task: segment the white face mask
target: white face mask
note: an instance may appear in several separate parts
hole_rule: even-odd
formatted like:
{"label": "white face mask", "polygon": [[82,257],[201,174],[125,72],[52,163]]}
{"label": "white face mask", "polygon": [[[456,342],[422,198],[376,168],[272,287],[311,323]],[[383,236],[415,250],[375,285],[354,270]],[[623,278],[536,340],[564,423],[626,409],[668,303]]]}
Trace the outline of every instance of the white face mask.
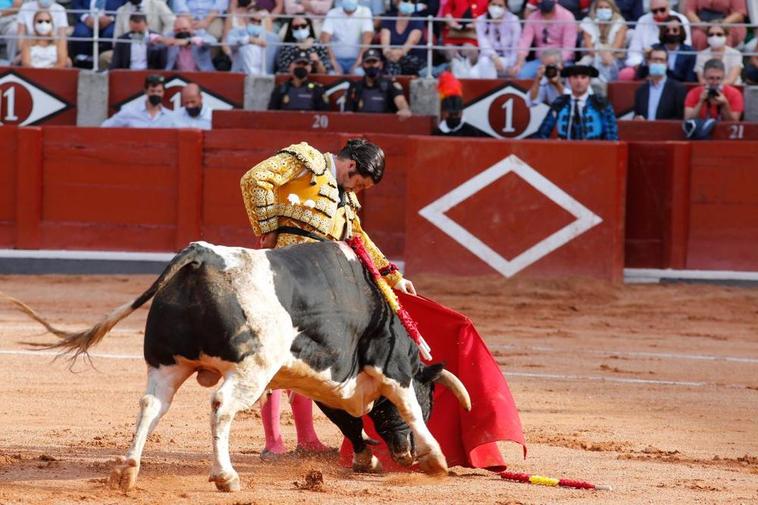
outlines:
{"label": "white face mask", "polygon": [[596,14],[597,20],[602,21],[609,21],[611,20],[613,16],[613,12],[611,8],[599,8],[596,10]]}
{"label": "white face mask", "polygon": [[309,29],[307,28],[298,28],[300,29],[293,30],[292,33],[294,38],[299,41],[303,41],[307,39],[309,37],[310,33]]}
{"label": "white face mask", "polygon": [[713,35],[715,36],[710,36],[707,38],[708,44],[709,44],[711,48],[722,48],[726,43],[726,38],[725,36],[717,35]]}
{"label": "white face mask", "polygon": [[502,7],[498,5],[491,5],[488,7],[488,11],[490,15],[493,19],[498,19],[502,18],[505,13],[505,9]]}
{"label": "white face mask", "polygon": [[37,21],[35,24],[35,28],[38,33],[42,35],[47,35],[51,33],[52,29],[52,23],[49,21]]}

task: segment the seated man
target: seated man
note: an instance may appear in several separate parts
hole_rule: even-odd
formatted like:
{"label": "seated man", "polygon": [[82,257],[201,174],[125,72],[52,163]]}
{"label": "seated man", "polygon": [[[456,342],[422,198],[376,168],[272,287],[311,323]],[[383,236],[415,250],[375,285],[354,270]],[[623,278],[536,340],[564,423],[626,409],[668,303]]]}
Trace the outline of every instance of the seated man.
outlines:
{"label": "seated man", "polygon": [[164,0],[130,0],[116,10],[116,16],[114,34],[117,38],[130,30],[129,23],[131,14],[136,13],[140,13],[145,14],[148,30],[163,34],[171,30],[175,21],[175,16]]}
{"label": "seated man", "polygon": [[700,85],[690,90],[685,99],[684,119],[721,119],[727,121],[739,121],[744,108],[743,96],[739,90],[732,86],[723,84],[725,73],[725,68],[722,60],[712,59],[705,63],[703,73],[707,85]]}
{"label": "seated man", "polygon": [[178,15],[175,21],[173,32],[163,39],[168,47],[166,70],[193,71],[215,71],[211,56],[211,49],[215,41],[213,37],[201,29],[197,30],[193,28],[191,18],[186,15]]}
{"label": "seated man", "polygon": [[191,22],[191,27],[193,31],[201,31],[206,32],[217,41],[221,38],[224,28],[224,22],[221,16],[224,14],[229,4],[229,0],[173,0],[173,11],[177,14],[184,14],[189,15]]}
{"label": "seated man", "polygon": [[659,120],[670,119],[682,119],[686,89],[684,85],[674,79],[667,78],[667,66],[668,56],[666,50],[661,47],[650,51],[647,61],[649,72],[648,82],[643,84],[636,90],[635,95],[634,109],[635,119]]}
{"label": "seated man", "polygon": [[441,99],[440,110],[440,122],[433,132],[433,135],[446,136],[473,137],[485,137],[488,136],[476,128],[465,122],[463,115],[464,109],[464,104],[462,96],[462,86],[459,80],[449,70],[440,74],[438,85],[438,92]]}
{"label": "seated man", "polygon": [[111,43],[114,36],[115,16],[111,13],[122,6],[127,0],[72,0],[69,10],[80,11],[75,13],[77,21],[69,43],[71,56],[76,67],[93,68],[93,40],[75,40],[79,38],[92,38],[97,26],[99,37],[99,52],[111,50]]}
{"label": "seated man", "polygon": [[130,17],[130,31],[117,38],[114,47],[112,60],[110,65],[110,69],[130,69],[134,70],[155,69],[163,69],[166,65],[166,55],[167,51],[160,34],[148,30],[145,13],[132,13]]}
{"label": "seated man", "polygon": [[360,80],[351,82],[346,94],[345,111],[373,113],[395,113],[402,118],[411,117],[411,111],[403,93],[402,85],[393,78],[382,77],[383,63],[379,49],[371,48],[364,53],[363,62],[364,77]]}
{"label": "seated man", "polygon": [[554,128],[556,128],[558,138],[572,140],[618,140],[617,124],[613,108],[604,97],[590,93],[590,78],[598,77],[598,71],[593,67],[580,65],[564,68],[560,75],[568,78],[571,94],[564,95],[555,100],[534,137],[546,139],[550,137]]}
{"label": "seated man", "polygon": [[212,112],[209,108],[204,106],[201,88],[196,83],[189,83],[183,87],[181,94],[181,103],[182,107],[175,111],[173,115],[173,126],[177,128],[196,128],[206,130],[211,129],[211,122]]}
{"label": "seated man", "polygon": [[556,99],[564,94],[564,84],[560,74],[563,67],[562,62],[561,51],[557,49],[546,49],[540,56],[541,65],[538,67],[536,76],[527,94],[527,103],[530,108],[543,103],[550,106]]}
{"label": "seated man", "polygon": [[359,6],[357,0],[343,0],[340,7],[335,7],[328,12],[321,30],[320,40],[327,48],[332,66],[337,74],[343,74],[360,73],[362,56],[364,51],[363,47],[370,44],[374,33],[371,12],[368,8]]}
{"label": "seated man", "polygon": [[290,65],[289,70],[291,77],[288,81],[276,87],[271,96],[268,108],[272,110],[329,110],[328,100],[325,96],[323,87],[318,83],[309,81],[308,77],[312,70],[310,57],[307,51],[299,51]]}
{"label": "seated man", "polygon": [[173,127],[173,119],[171,111],[162,105],[163,97],[165,93],[165,80],[162,75],[148,75],[144,82],[145,100],[134,105],[122,108],[119,112],[104,121],[101,126],[106,127],[160,128]]}

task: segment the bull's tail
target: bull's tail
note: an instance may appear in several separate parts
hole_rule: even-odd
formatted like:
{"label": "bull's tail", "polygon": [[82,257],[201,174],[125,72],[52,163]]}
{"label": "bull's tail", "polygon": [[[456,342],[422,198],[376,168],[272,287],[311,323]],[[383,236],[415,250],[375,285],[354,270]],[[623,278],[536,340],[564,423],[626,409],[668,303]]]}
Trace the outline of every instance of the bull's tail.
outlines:
{"label": "bull's tail", "polygon": [[19,309],[44,326],[47,330],[60,338],[58,343],[40,346],[45,349],[59,349],[61,355],[71,354],[70,358],[72,366],[81,355],[88,356],[88,350],[99,343],[115,325],[149,300],[179,271],[188,264],[195,263],[199,266],[202,262],[202,245],[193,243],[175,256],[161,274],[147,290],[134,300],[115,309],[106,315],[99,321],[88,329],[76,332],[71,332],[56,328],[27,305],[19,300],[0,292],[0,296],[6,299]]}

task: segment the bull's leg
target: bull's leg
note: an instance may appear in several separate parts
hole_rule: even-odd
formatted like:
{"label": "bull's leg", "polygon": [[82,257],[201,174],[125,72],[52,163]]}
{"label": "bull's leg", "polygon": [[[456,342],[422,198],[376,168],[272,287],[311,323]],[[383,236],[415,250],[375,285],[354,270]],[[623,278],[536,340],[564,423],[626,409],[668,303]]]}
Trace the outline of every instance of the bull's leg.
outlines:
{"label": "bull's leg", "polygon": [[415,437],[418,458],[420,467],[425,473],[443,475],[447,474],[447,463],[438,443],[434,438],[424,422],[422,410],[415,394],[412,383],[406,388],[391,380],[385,379],[384,395],[396,406],[400,415],[414,433]]}
{"label": "bull's leg", "polygon": [[250,408],[262,395],[278,367],[274,368],[270,371],[251,363],[238,365],[236,370],[227,375],[222,386],[211,396],[211,427],[213,439],[214,459],[209,478],[209,482],[214,482],[218,490],[226,492],[236,491],[240,490],[240,481],[237,473],[232,466],[229,451],[229,436],[232,422],[237,412]]}
{"label": "bull's leg", "polygon": [[343,410],[330,408],[321,403],[316,402],[319,407],[322,411],[340,430],[347,439],[351,442],[354,452],[352,468],[355,472],[370,473],[382,473],[382,468],[380,461],[375,457],[363,438],[363,422],[361,418],[354,417]]}
{"label": "bull's leg", "polygon": [[148,366],[148,384],[144,395],[140,401],[140,412],[132,444],[125,458],[118,458],[110,476],[110,485],[127,491],[134,487],[140,467],[141,458],[147,437],[153,431],[161,417],[166,413],[176,392],[183,382],[195,371],[191,367],[179,365],[162,366],[157,368]]}

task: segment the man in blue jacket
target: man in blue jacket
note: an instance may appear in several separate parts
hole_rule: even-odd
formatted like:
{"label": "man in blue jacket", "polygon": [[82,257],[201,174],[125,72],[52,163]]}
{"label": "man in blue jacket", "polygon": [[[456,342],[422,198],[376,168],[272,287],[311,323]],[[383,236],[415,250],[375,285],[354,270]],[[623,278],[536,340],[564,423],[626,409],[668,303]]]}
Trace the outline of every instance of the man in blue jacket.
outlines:
{"label": "man in blue jacket", "polygon": [[534,137],[548,139],[555,127],[558,138],[570,140],[618,140],[618,133],[615,115],[612,107],[604,97],[592,93],[590,87],[590,78],[598,76],[598,71],[594,67],[582,65],[577,65],[565,68],[561,72],[561,76],[567,78],[572,93],[561,96],[555,100]]}

